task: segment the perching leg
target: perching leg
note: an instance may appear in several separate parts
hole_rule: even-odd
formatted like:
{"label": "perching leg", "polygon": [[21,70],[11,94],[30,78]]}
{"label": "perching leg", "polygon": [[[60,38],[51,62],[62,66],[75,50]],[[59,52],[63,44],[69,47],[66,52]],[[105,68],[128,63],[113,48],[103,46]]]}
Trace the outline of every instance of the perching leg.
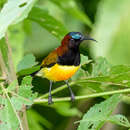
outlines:
{"label": "perching leg", "polygon": [[70,86],[69,85],[67,79],[65,82],[67,85],[69,89],[71,96],[71,100],[74,101],[75,99],[74,93],[73,92]]}
{"label": "perching leg", "polygon": [[52,104],[53,103],[52,100],[51,90],[52,86],[52,81],[50,81],[50,85],[49,92],[48,100],[48,104]]}

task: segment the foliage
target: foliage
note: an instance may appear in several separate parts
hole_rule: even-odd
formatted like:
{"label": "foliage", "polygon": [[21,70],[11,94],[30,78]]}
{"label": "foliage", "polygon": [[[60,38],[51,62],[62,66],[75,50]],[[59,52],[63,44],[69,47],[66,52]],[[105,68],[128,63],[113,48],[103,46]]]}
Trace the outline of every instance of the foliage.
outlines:
{"label": "foliage", "polygon": [[0,18],[0,25],[2,25],[4,26],[1,26],[0,31],[0,40],[4,35],[4,34],[6,31],[8,27],[9,25],[10,27],[10,25],[15,23],[15,24],[21,21],[25,18],[26,18],[33,5],[35,1],[36,0],[24,0],[20,1],[14,0],[13,2],[10,0],[7,1],[9,2],[5,3],[5,4],[2,10],[1,9]]}
{"label": "foliage", "polygon": [[[54,129],[58,130],[71,128],[75,119],[83,117],[84,118],[75,124],[80,123],[77,130],[99,130],[107,121],[117,125],[130,128],[128,116],[117,114],[112,114],[124,97],[127,98],[127,104],[130,100],[129,98],[130,88],[130,65],[126,65],[123,63],[129,63],[128,57],[124,60],[122,56],[118,59],[112,46],[116,47],[116,45],[109,44],[111,43],[119,41],[119,43],[129,43],[129,39],[123,41],[121,31],[124,25],[119,25],[123,22],[121,17],[127,17],[124,12],[129,12],[129,0],[124,1],[100,0],[100,3],[92,3],[97,5],[97,12],[95,20],[95,27],[90,19],[93,9],[86,14],[85,10],[90,8],[86,7],[85,6],[84,2],[90,3],[84,0],[52,0],[48,1],[26,0],[16,1],[18,0],[2,0],[0,3],[0,75],[0,129],[5,130],[15,130],[19,129],[24,130],[35,130],[33,129],[42,130],[49,130]],[[64,35],[70,31],[78,31],[86,32],[86,30],[91,30],[93,36],[98,42],[98,43],[90,45],[94,47],[90,51],[98,58],[92,59],[91,53],[87,56],[81,54],[81,66],[79,70],[72,78],[69,82],[70,86],[74,89],[76,103],[66,102],[71,100],[69,97],[65,97],[68,93],[66,90],[67,86],[60,83],[54,85],[52,92],[54,104],[50,105],[47,104],[48,90],[48,85],[45,80],[39,78],[33,75],[40,69],[39,65],[43,57],[52,49],[58,46]],[[88,99],[95,98],[96,105],[90,107],[86,114],[83,113],[88,109],[87,106],[92,105]],[[87,43],[83,43],[83,48],[86,52]],[[124,55],[120,49],[117,51]],[[129,31],[129,27],[126,32],[126,35]],[[113,65],[118,63],[122,63],[124,64]],[[100,104],[99,99],[103,100]],[[45,48],[45,51],[44,51],[40,48]],[[98,57],[96,56],[106,56],[104,57]],[[127,22],[126,27],[129,26]],[[28,43],[30,40],[30,46]],[[82,99],[82,102],[78,101]],[[26,112],[27,114],[27,120],[26,117]],[[129,45],[127,49],[129,50]],[[124,48],[123,52],[125,52]],[[110,63],[107,59],[109,59]]]}
{"label": "foliage", "polygon": [[110,116],[117,105],[119,103],[120,95],[114,95],[105,101],[99,104],[94,105],[84,116],[82,120],[80,122],[80,126],[79,124],[78,130],[92,130],[90,129],[99,130],[101,128],[106,121],[110,121],[117,124],[122,125],[126,127],[130,127],[130,124],[126,118],[121,115],[118,115]]}
{"label": "foliage", "polygon": [[62,39],[64,35],[68,32],[66,28],[58,21],[47,13],[48,12],[39,8],[34,7],[30,13],[29,15],[29,19],[33,20],[34,21],[41,25],[42,27],[48,30],[51,34],[60,39]]}
{"label": "foliage", "polygon": [[[0,102],[1,106],[0,113],[0,117],[4,117],[2,118],[1,119],[1,123],[0,128],[4,130],[5,129],[11,129],[16,130],[20,127],[22,130],[23,128],[23,127],[21,123],[20,119],[17,112],[20,111],[18,112],[22,111],[23,104],[24,105],[31,105],[33,104],[33,100],[35,99],[37,95],[33,93],[32,92],[31,88],[32,88],[31,82],[32,78],[29,76],[25,77],[24,76],[24,80],[23,78],[22,83],[19,87],[17,94],[12,90],[15,90],[16,88],[16,82],[14,81],[9,87],[5,88],[2,85],[3,96],[0,96]],[[9,95],[11,94],[12,96]]]}
{"label": "foliage", "polygon": [[17,75],[21,76],[24,75],[31,74],[36,71],[40,69],[40,66],[36,66],[37,62],[35,61],[35,57],[31,54],[29,54],[25,56],[19,63],[17,67]]}

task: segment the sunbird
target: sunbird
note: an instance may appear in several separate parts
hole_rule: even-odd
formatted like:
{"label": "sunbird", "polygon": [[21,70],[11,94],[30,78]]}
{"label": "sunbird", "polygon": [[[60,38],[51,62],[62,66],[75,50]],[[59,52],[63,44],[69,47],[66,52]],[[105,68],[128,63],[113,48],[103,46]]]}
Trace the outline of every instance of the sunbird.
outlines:
{"label": "sunbird", "polygon": [[69,87],[68,79],[72,77],[80,67],[80,54],[79,47],[82,42],[82,41],[86,40],[90,40],[97,41],[92,38],[84,36],[82,33],[78,32],[68,32],[70,33],[66,34],[61,42],[61,45],[50,53],[49,54],[42,62],[41,64],[41,68],[39,72],[38,71],[37,76],[40,76],[46,78],[50,81],[49,93],[48,100],[48,104],[52,104],[52,97],[51,93],[52,85],[53,82],[61,81],[65,81],[69,89],[71,96],[71,100],[74,101],[75,97],[73,92],[70,86]]}

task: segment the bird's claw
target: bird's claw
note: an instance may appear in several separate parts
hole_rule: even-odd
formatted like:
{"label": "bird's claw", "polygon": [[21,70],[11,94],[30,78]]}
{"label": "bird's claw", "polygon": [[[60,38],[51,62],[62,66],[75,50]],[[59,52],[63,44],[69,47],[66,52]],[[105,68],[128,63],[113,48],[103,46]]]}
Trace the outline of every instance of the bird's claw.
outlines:
{"label": "bird's claw", "polygon": [[52,97],[53,96],[49,96],[48,98],[48,102],[49,106],[51,104],[53,104]]}
{"label": "bird's claw", "polygon": [[71,101],[74,102],[75,98],[74,94],[71,94]]}

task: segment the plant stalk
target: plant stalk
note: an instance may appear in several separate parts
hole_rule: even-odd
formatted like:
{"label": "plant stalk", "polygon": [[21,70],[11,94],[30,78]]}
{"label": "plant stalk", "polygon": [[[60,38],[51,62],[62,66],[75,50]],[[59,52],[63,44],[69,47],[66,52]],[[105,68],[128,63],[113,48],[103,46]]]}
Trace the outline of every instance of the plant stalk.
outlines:
{"label": "plant stalk", "polygon": [[[75,99],[77,100],[86,99],[98,97],[103,96],[115,94],[117,94],[130,93],[130,88],[127,89],[117,90],[105,92],[98,93],[92,94],[81,96],[76,96]],[[56,102],[71,101],[71,98],[69,97],[66,97],[62,98],[53,98],[53,102],[55,103]],[[49,102],[48,101],[48,99],[36,99],[35,101],[34,99],[34,104],[45,103]]]}

